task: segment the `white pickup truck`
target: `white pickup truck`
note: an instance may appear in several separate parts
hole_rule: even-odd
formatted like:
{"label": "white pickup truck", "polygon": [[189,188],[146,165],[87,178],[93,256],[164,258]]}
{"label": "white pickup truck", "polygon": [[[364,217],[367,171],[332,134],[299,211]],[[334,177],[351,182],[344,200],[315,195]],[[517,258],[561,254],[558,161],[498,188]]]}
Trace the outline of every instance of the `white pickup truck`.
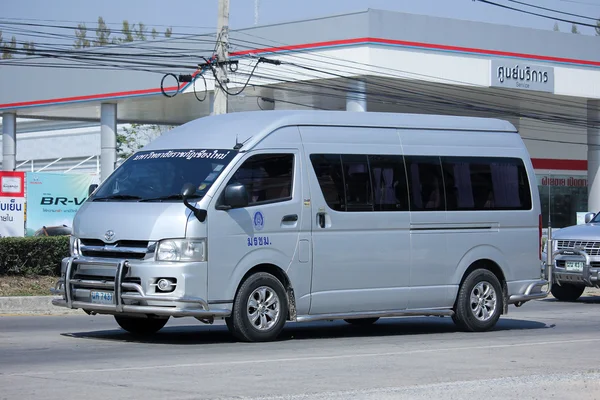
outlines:
{"label": "white pickup truck", "polygon": [[[572,226],[561,229],[552,234],[553,270],[553,282],[551,290],[552,295],[559,301],[576,301],[582,294],[586,287],[600,287],[600,212],[596,213],[589,213],[585,215],[585,224]],[[544,268],[546,259],[545,254],[548,250],[546,243],[543,254]]]}

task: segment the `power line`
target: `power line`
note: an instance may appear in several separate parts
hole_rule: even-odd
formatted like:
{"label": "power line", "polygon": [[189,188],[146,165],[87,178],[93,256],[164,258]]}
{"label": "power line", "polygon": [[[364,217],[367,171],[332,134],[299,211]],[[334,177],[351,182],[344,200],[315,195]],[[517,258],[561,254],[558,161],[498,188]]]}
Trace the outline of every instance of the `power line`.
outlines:
{"label": "power line", "polygon": [[596,21],[598,20],[598,18],[594,18],[577,14],[570,13],[545,7],[539,6],[534,5],[516,0],[507,0],[507,1],[518,4],[523,5],[534,8],[552,12],[566,15],[589,20]]}
{"label": "power line", "polygon": [[596,28],[596,25],[588,24],[590,23],[578,22],[574,21],[556,17],[554,17],[525,10],[493,2],[488,0],[472,0],[480,2],[494,6],[519,12],[540,17],[558,21],[565,22],[572,24],[580,25],[589,27]]}

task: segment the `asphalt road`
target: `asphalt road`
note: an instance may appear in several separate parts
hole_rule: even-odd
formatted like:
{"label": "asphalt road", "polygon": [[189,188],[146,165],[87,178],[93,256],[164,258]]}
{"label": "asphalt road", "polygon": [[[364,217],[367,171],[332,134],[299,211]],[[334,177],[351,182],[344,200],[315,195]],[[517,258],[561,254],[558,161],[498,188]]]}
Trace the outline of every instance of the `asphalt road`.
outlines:
{"label": "asphalt road", "polygon": [[87,400],[128,399],[384,399],[600,399],[600,297],[590,297],[573,304],[559,303],[550,299],[529,303],[518,309],[512,306],[493,332],[475,334],[457,332],[451,320],[437,317],[385,319],[368,328],[353,327],[343,322],[289,324],[279,342],[252,344],[235,342],[222,324],[208,326],[191,319],[172,320],[151,340],[137,341],[120,329],[110,316],[44,316],[0,317],[0,399],[83,399]]}

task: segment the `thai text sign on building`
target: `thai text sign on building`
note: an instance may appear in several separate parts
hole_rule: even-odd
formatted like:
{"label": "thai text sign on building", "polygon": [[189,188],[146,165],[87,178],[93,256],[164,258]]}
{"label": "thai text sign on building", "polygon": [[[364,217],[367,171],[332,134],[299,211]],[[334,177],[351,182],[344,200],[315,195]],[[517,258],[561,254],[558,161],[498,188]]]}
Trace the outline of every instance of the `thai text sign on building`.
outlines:
{"label": "thai text sign on building", "polygon": [[554,69],[550,67],[545,67],[537,65],[531,65],[520,63],[516,61],[506,60],[491,60],[491,87],[497,87],[549,92],[554,93]]}

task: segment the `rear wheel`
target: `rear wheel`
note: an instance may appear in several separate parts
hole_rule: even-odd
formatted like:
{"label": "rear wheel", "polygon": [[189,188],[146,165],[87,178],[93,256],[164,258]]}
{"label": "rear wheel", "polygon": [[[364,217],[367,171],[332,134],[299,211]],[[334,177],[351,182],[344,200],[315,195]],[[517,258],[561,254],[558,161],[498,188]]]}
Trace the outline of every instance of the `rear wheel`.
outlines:
{"label": "rear wheel", "polygon": [[345,319],[344,321],[350,324],[361,326],[365,326],[374,324],[375,322],[379,320],[379,318],[377,317],[372,317],[374,318],[370,318],[350,319]]}
{"label": "rear wheel", "polygon": [[261,342],[275,340],[282,330],[287,319],[288,311],[286,292],[281,282],[270,273],[260,272],[252,275],[243,282],[234,301],[232,313],[226,320],[226,324],[234,336],[240,340],[251,342]]}
{"label": "rear wheel", "polygon": [[121,328],[134,335],[139,336],[146,336],[154,334],[164,327],[168,320],[168,318],[143,318],[127,317],[116,315],[114,317]]}
{"label": "rear wheel", "polygon": [[501,286],[497,277],[491,271],[484,269],[478,269],[471,272],[460,287],[454,310],[453,321],[462,329],[466,331],[477,332],[486,331],[494,327],[500,317],[503,307],[503,295]]}
{"label": "rear wheel", "polygon": [[585,286],[571,284],[565,283],[560,284],[562,285],[553,284],[551,290],[552,295],[559,301],[573,302],[577,300],[583,293],[585,289]]}

